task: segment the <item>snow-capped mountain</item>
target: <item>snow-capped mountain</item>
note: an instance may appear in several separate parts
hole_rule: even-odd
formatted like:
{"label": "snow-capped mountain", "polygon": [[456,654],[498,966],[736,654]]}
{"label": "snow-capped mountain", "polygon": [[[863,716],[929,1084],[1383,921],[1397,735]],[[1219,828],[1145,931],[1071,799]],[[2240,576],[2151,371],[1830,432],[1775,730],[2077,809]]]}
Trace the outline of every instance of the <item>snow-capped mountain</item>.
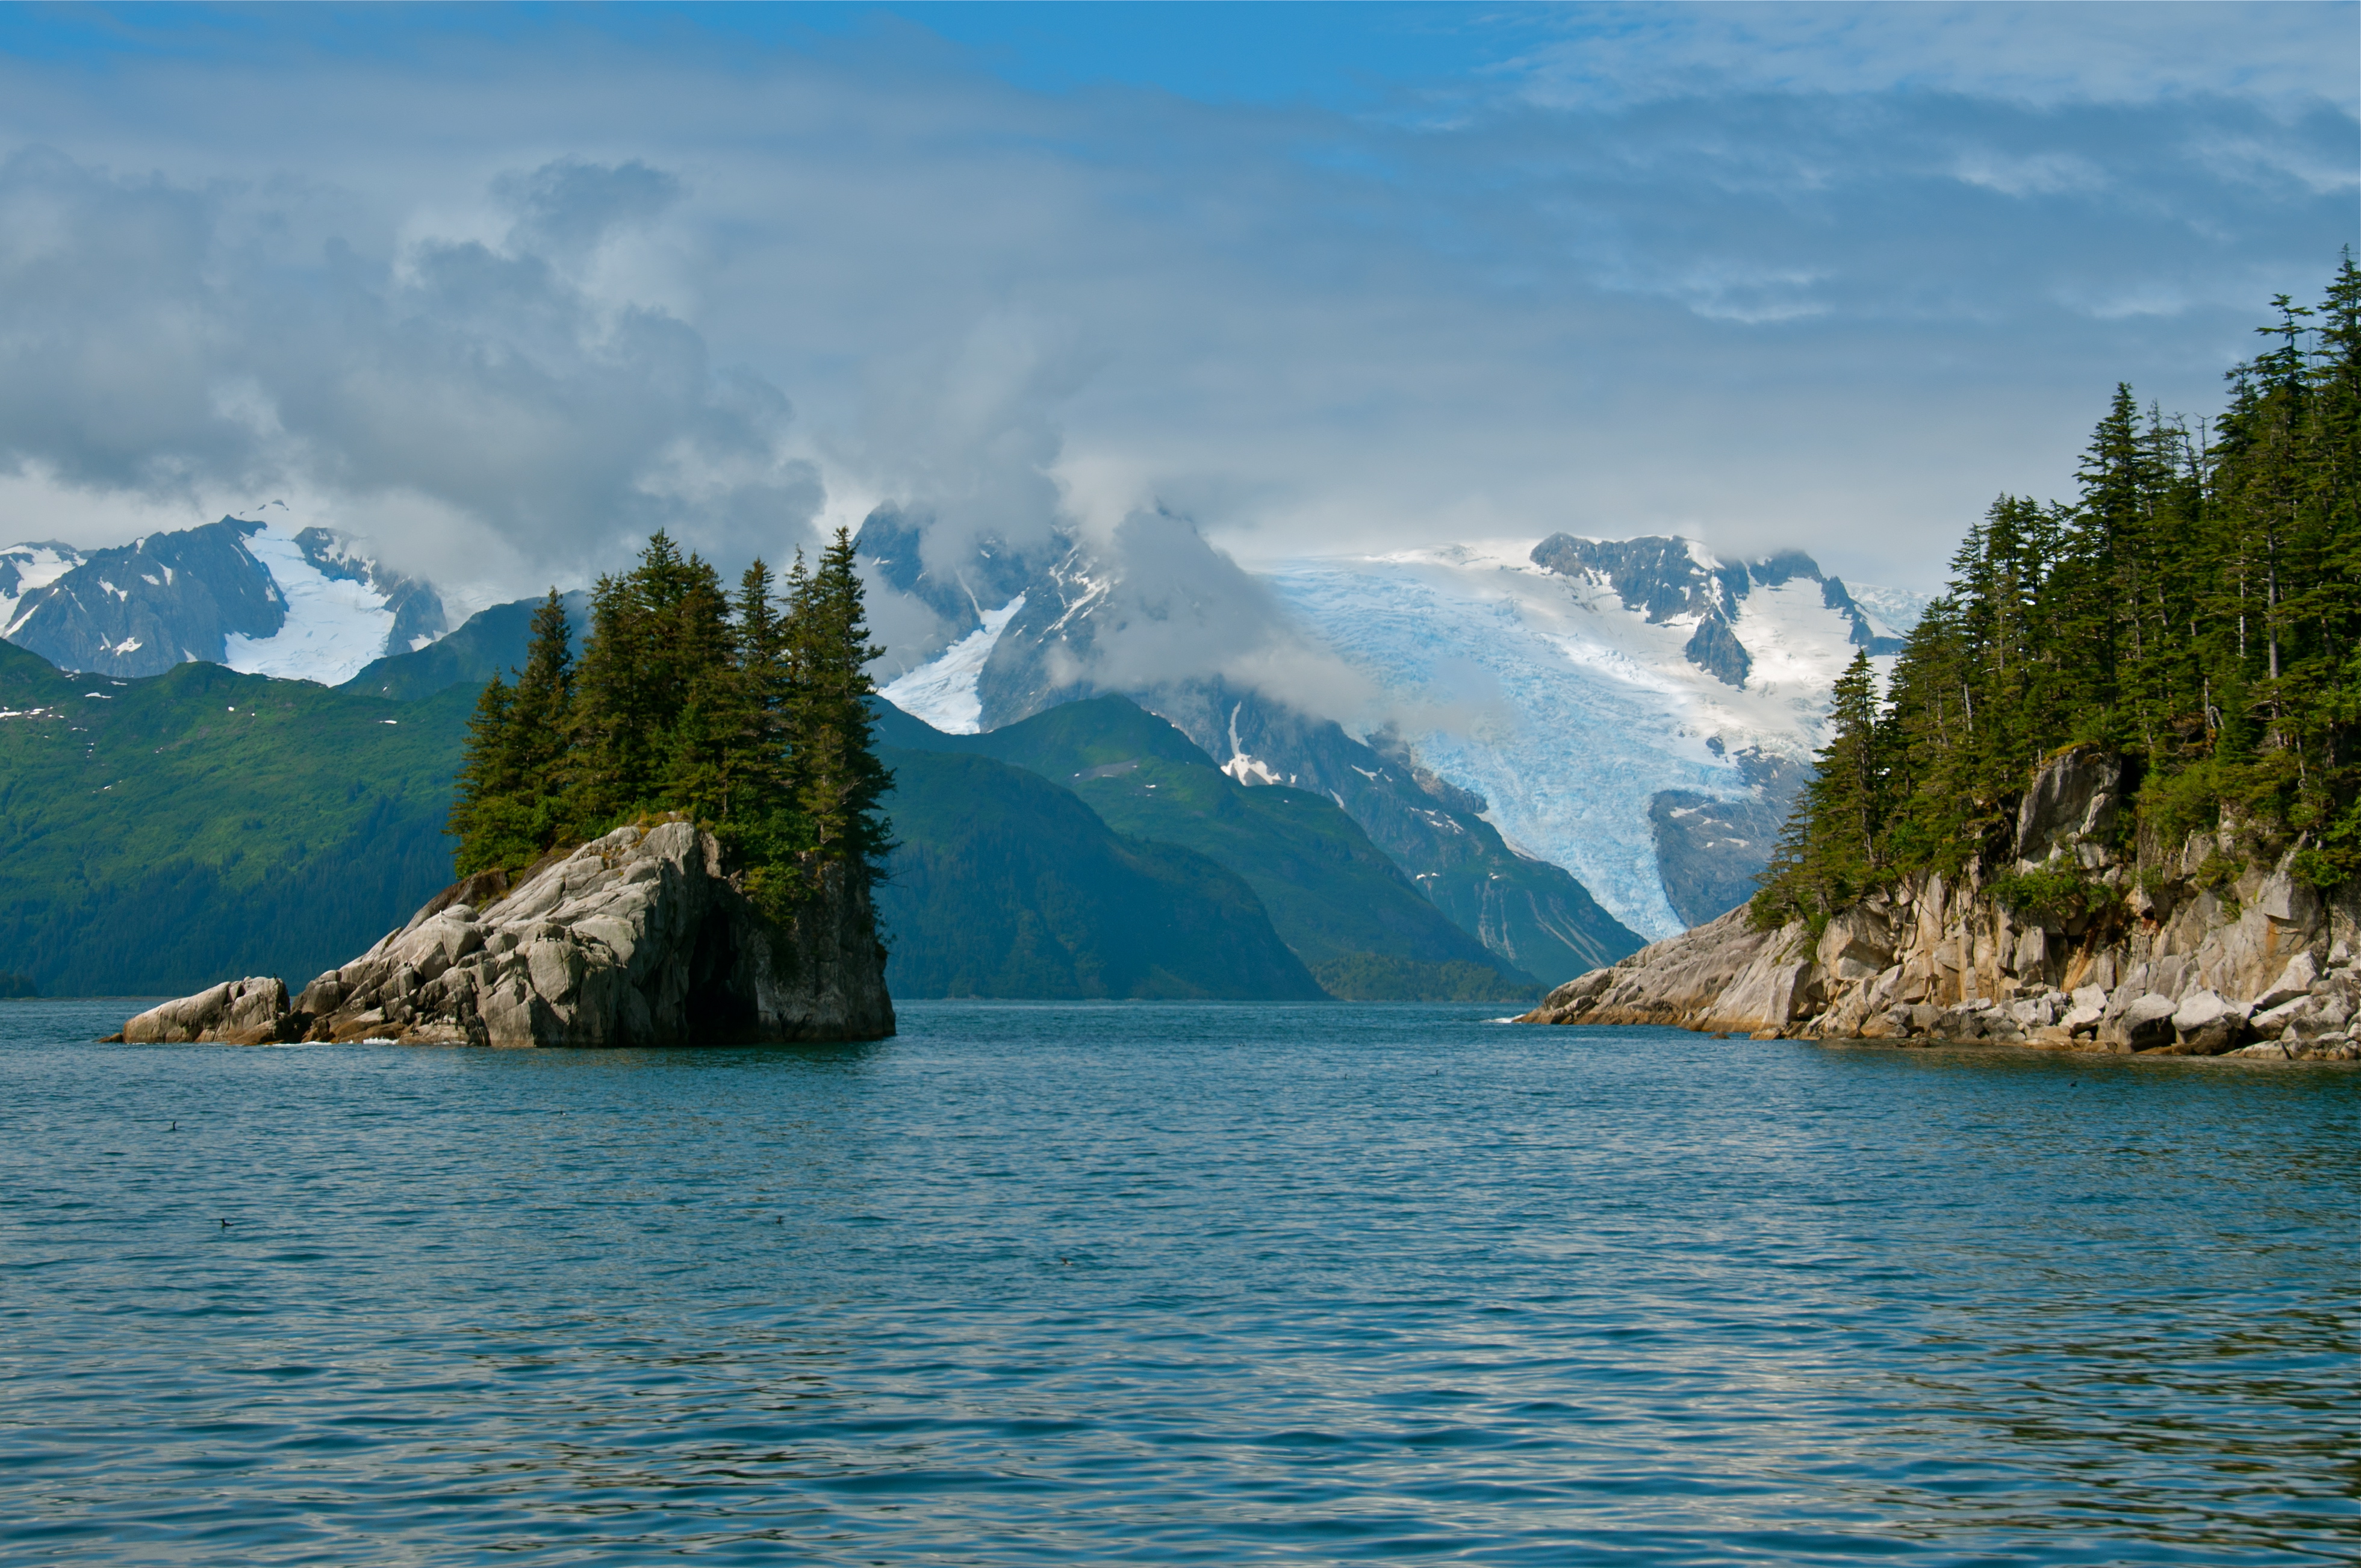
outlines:
{"label": "snow-capped mountain", "polygon": [[0,636],[5,636],[18,618],[23,599],[52,583],[82,563],[83,554],[71,546],[54,541],[25,543],[0,549]]}
{"label": "snow-capped mountain", "polygon": [[872,517],[859,542],[879,623],[904,630],[880,667],[885,698],[939,729],[960,733],[997,729],[1069,699],[1117,691],[1170,721],[1243,784],[1290,785],[1331,797],[1440,909],[1501,958],[1553,983],[1635,949],[1640,941],[1560,866],[1514,852],[1483,817],[1487,803],[1422,767],[1390,736],[1365,740],[1222,673],[1222,652],[1268,646],[1279,608],[1265,590],[1179,520],[1156,513],[1131,520],[1109,552],[1065,536],[1025,552],[988,539],[969,558],[925,568],[918,548],[924,521],[885,511]]}
{"label": "snow-capped mountain", "polygon": [[188,661],[214,662],[245,672],[339,685],[377,658],[424,647],[447,630],[444,606],[432,587],[387,570],[357,551],[351,541],[316,526],[291,531],[275,522],[227,517],[199,528],[148,535],[124,546],[84,553],[49,543],[0,548],[0,635],[64,668],[126,677],[158,674]]}
{"label": "snow-capped mountain", "polygon": [[[1854,593],[1800,552],[1727,564],[1686,539],[1589,540],[1572,537],[1288,562],[1250,576],[1199,542],[1193,555],[1160,526],[1152,549],[1066,539],[1028,554],[994,547],[975,564],[918,569],[921,521],[895,516],[862,536],[873,591],[922,597],[935,625],[930,642],[899,647],[885,696],[941,729],[990,730],[1079,695],[1122,690],[1182,729],[1241,782],[1292,784],[1331,794],[1416,878],[1451,861],[1440,791],[1474,804],[1467,815],[1520,860],[1565,869],[1620,923],[1652,938],[1671,934],[1744,901],[1810,768],[1833,679],[1861,648],[1883,664],[1924,598],[1892,589]],[[1357,738],[1297,709],[1281,683],[1219,652],[1279,638],[1340,660],[1383,695],[1371,712],[1387,728]]]}

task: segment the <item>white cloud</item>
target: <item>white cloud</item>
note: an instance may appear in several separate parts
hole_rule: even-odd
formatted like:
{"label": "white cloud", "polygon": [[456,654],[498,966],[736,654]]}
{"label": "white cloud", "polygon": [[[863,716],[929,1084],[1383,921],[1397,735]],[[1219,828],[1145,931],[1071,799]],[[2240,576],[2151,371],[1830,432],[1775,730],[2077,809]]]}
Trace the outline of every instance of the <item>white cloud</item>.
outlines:
{"label": "white cloud", "polygon": [[1453,533],[1686,532],[1730,554],[1800,543],[1848,576],[1925,582],[1995,491],[2058,494],[2113,383],[2203,412],[2271,293],[2314,294],[2355,226],[2350,57],[2352,7],[1864,7],[1580,8],[1564,38],[1485,82],[1394,99],[1371,115],[1193,103],[1152,90],[1020,91],[905,23],[798,50],[702,39],[692,27],[618,42],[584,12],[538,24],[531,49],[448,39],[369,59],[280,41],[247,59],[123,55],[104,70],[0,59],[0,442],[60,505],[203,507],[265,483],[305,486],[324,510],[399,521],[411,565],[516,576],[520,591],[616,560],[631,534],[664,521],[718,554],[774,553],[885,498],[931,508],[950,529],[1019,537],[1060,517],[1104,534],[1135,510],[1168,505],[1246,558],[1417,543]]}

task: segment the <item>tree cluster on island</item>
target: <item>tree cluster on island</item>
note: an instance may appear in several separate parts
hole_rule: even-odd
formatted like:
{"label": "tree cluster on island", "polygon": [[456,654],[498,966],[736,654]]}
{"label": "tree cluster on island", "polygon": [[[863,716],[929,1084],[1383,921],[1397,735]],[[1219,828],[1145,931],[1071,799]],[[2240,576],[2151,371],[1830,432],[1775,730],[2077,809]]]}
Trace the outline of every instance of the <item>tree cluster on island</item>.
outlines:
{"label": "tree cluster on island", "polygon": [[782,917],[818,886],[823,869],[840,864],[866,886],[892,844],[880,803],[892,777],[876,754],[866,665],[884,651],[870,644],[852,543],[842,529],[808,571],[800,549],[782,586],[760,558],[745,570],[732,597],[710,565],[655,532],[631,571],[598,579],[578,662],[570,653],[566,617],[555,589],[536,611],[526,662],[512,684],[496,675],[480,694],[449,818],[458,875],[526,868],[549,851],[652,815],[681,812],[715,834],[758,907]]}
{"label": "tree cluster on island", "polygon": [[2268,350],[2231,370],[2229,403],[2210,427],[2142,409],[2122,385],[2085,453],[2076,502],[2047,505],[2004,494],[1957,551],[1948,591],[1930,604],[1899,655],[1883,697],[1865,650],[1836,683],[1827,746],[1751,906],[1757,926],[1824,919],[1864,893],[1918,871],[1957,876],[1970,861],[2005,862],[2017,803],[2044,757],[2081,743],[2124,755],[2137,780],[2136,822],[2169,844],[2219,822],[2224,808],[2294,850],[2293,872],[2319,888],[2339,886],[2361,869],[2361,278],[2349,251],[2316,311],[2278,296]]}

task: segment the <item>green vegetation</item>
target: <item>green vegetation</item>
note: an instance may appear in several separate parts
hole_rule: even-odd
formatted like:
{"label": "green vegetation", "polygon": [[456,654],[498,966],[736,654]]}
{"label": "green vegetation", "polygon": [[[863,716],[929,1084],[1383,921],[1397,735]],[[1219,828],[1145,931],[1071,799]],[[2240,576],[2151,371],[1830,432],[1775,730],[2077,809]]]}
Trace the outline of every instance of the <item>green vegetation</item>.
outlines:
{"label": "green vegetation", "polygon": [[0,972],[0,999],[16,999],[38,997],[38,987],[29,976],[10,972]]}
{"label": "green vegetation", "polygon": [[2318,886],[2339,884],[2361,865],[2361,278],[2349,253],[2317,311],[2279,298],[2268,351],[2230,372],[2230,403],[2210,430],[2139,409],[2129,388],[2120,386],[2087,451],[2071,506],[2002,496],[1956,554],[1949,592],[1930,606],[1899,658],[1882,707],[1865,653],[1838,684],[1827,749],[1752,905],[1758,923],[1818,918],[1901,873],[2005,861],[2017,803],[2040,761],[2062,748],[2086,743],[2127,756],[2138,781],[2138,819],[2170,842],[2233,810],[2246,825],[2299,849],[2298,866]]}
{"label": "green vegetation", "polygon": [[569,647],[566,613],[555,590],[534,613],[525,663],[513,685],[495,674],[477,701],[449,821],[458,872],[525,867],[555,845],[584,840],[645,815],[678,810],[710,827],[745,873],[750,894],[777,914],[807,896],[823,865],[844,863],[867,879],[890,846],[879,804],[892,779],[876,755],[865,665],[883,650],[869,646],[852,546],[843,530],[810,573],[798,554],[781,600],[765,564],[754,561],[730,599],[710,565],[656,533],[630,574],[601,577],[589,597],[590,627],[577,663]]}
{"label": "green vegetation", "polygon": [[2063,924],[2076,917],[2103,911],[2121,901],[2121,891],[2083,875],[2078,869],[2067,866],[2040,866],[2025,872],[2004,872],[1991,880],[1990,887],[1995,900],[2010,913]]}
{"label": "green vegetation", "polygon": [[1281,939],[1331,993],[1354,1000],[1520,1000],[1539,992],[1533,978],[1508,968],[1420,894],[1345,813],[1324,796],[1280,786],[1247,787],[1228,777],[1179,729],[1119,696],[1060,705],[1015,725],[980,735],[947,736],[888,707],[880,712],[884,737],[901,748],[983,754],[1029,770],[1076,795],[1118,834],[1189,849],[1236,874],[1257,895]]}
{"label": "green vegetation", "polygon": [[893,801],[901,842],[876,893],[880,917],[894,935],[887,971],[889,988],[901,996],[1319,1000],[1323,992],[1274,932],[1257,896],[1240,878],[1191,850],[1116,834],[1071,793],[1027,771],[979,755],[888,750],[896,783]]}
{"label": "green vegetation", "polygon": [[406,704],[190,663],[157,677],[126,681],[62,674],[32,653],[0,643],[0,954],[49,994],[178,994],[239,975],[268,973],[304,980],[360,952],[451,880],[448,844],[441,833],[470,696],[461,689]]}

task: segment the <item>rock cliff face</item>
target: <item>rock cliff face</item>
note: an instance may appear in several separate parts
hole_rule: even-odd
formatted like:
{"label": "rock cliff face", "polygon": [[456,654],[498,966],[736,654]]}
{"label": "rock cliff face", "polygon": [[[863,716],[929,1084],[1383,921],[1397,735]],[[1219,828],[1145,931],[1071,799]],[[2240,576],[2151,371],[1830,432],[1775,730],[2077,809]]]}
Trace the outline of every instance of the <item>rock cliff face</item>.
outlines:
{"label": "rock cliff face", "polygon": [[1800,922],[1769,933],[1752,929],[1743,908],[1561,986],[1522,1021],[1551,1024],[1660,1025],[1762,1036],[2005,1042],[2066,1050],[2361,1060],[2361,888],[2326,898],[2290,874],[2288,856],[2265,865],[2233,828],[2194,834],[2177,847],[2144,842],[2124,850],[2125,779],[2120,760],[2080,750],[2053,760],[2037,773],[2020,807],[2014,865],[1987,878],[1977,866],[1955,885],[1938,876],[1913,876],[1840,912],[1817,938]]}
{"label": "rock cliff face", "polygon": [[895,1031],[866,890],[836,872],[787,926],[766,921],[722,870],[718,841],[684,819],[623,828],[525,873],[512,888],[500,872],[481,873],[447,890],[358,958],[313,980],[292,1003],[279,980],[247,979],[161,1005],[126,1023],[127,1041],[388,1041],[495,1046],[664,1046],[885,1037]]}

